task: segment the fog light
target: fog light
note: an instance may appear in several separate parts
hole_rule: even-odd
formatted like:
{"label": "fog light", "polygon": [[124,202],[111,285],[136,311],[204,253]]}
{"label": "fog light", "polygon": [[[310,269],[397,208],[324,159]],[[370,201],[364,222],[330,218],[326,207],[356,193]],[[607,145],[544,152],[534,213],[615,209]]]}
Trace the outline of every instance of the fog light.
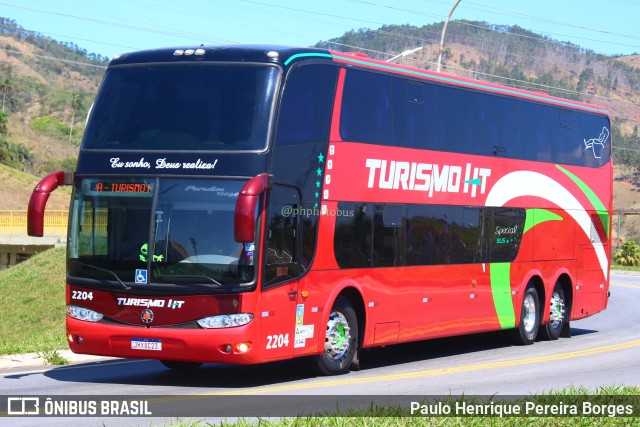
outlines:
{"label": "fog light", "polygon": [[83,338],[79,336],[76,339],[76,343],[78,344],[82,344],[83,342]]}
{"label": "fog light", "polygon": [[237,352],[242,353],[244,353],[248,351],[251,345],[251,343],[241,343],[236,346]]}
{"label": "fog light", "polygon": [[226,353],[230,353],[232,349],[232,346],[229,344],[227,344],[224,348],[224,350]]}

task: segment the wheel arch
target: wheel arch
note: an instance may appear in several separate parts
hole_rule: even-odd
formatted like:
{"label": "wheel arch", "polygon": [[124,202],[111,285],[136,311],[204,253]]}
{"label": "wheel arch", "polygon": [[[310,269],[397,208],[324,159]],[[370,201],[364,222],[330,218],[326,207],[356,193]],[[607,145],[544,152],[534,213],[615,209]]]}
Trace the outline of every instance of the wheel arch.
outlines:
{"label": "wheel arch", "polygon": [[332,307],[338,297],[343,296],[348,299],[350,303],[353,307],[356,313],[359,331],[360,331],[358,339],[358,349],[361,349],[364,341],[366,321],[366,309],[364,301],[363,292],[362,288],[359,283],[351,279],[341,282],[330,294],[325,304],[326,309],[323,317],[322,324],[326,324]]}
{"label": "wheel arch", "polygon": [[[539,298],[540,310],[543,310],[544,305],[544,301],[546,301],[546,295],[544,281],[542,275],[539,271],[535,270],[530,272],[525,278],[522,282],[521,287],[519,293],[518,304],[513,307],[521,307],[522,303],[527,287],[532,286],[536,289]],[[516,326],[520,320],[520,313],[516,308]],[[544,314],[544,310],[539,314],[541,319]]]}
{"label": "wheel arch", "polygon": [[365,307],[364,300],[360,291],[354,287],[345,287],[337,296],[343,296],[347,298],[350,302],[356,312],[358,325],[358,329],[360,332],[358,338],[358,351],[362,350],[362,345],[364,341],[365,330],[366,322],[366,312]]}
{"label": "wheel arch", "polygon": [[[554,280],[549,285],[549,292],[547,293],[550,299],[556,284],[560,284],[564,294],[566,308],[566,312],[570,315],[573,305],[573,301],[574,293],[573,284],[570,273],[565,270],[560,270],[557,274]],[[549,301],[545,299],[544,304],[545,310],[543,320],[545,324],[549,319]]]}

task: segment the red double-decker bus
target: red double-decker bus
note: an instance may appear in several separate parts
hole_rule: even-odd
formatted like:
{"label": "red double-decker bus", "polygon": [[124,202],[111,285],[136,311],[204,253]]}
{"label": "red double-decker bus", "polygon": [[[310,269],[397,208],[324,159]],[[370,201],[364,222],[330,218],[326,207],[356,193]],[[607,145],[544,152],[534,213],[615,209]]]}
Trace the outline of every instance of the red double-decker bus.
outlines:
{"label": "red double-decker bus", "polygon": [[357,365],[363,348],[485,331],[505,330],[518,343],[531,344],[540,336],[551,340],[570,335],[569,322],[599,312],[608,305],[612,179],[610,121],[601,107],[512,88],[373,60],[362,55],[307,48],[236,46],[153,50],[122,55],[111,61],[88,122],[74,173],[57,172],[45,177],[35,189],[29,205],[29,235],[41,235],[47,196],[60,185],[73,185],[67,252],[67,339],[75,353],[161,360],[169,368],[194,368],[205,362],[249,364],[309,356],[322,374],[340,374]]}

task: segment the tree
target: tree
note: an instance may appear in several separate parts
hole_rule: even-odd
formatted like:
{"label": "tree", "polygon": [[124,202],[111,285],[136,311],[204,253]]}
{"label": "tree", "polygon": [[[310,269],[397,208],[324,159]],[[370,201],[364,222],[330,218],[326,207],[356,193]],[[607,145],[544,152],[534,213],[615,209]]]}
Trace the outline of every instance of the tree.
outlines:
{"label": "tree", "polygon": [[620,265],[627,266],[640,266],[640,246],[633,241],[627,241],[619,248],[618,248],[614,254],[614,261]]}
{"label": "tree", "polygon": [[80,109],[82,105],[82,101],[79,94],[73,94],[73,97],[71,102],[72,114],[70,127],[69,132],[69,139],[71,139],[75,117],[76,112]]}
{"label": "tree", "polygon": [[11,82],[9,78],[5,78],[4,82],[3,83],[0,87],[0,91],[1,91],[3,95],[2,106],[2,112],[5,112],[5,103],[6,95],[9,90],[11,87]]}
{"label": "tree", "polygon": [[8,115],[4,112],[0,112],[0,135],[7,135],[8,131]]}

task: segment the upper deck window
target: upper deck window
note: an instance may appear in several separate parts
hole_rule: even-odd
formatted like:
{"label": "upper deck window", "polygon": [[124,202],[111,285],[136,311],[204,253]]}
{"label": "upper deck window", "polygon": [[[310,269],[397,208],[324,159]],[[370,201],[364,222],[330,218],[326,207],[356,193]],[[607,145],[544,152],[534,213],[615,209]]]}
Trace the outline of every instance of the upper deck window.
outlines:
{"label": "upper deck window", "polygon": [[357,69],[348,69],[345,82],[340,122],[340,135],[346,141],[516,159],[539,161],[579,166],[599,167],[609,163],[611,152],[610,124],[606,116],[576,109],[476,90],[410,79],[406,77]]}
{"label": "upper deck window", "polygon": [[91,116],[83,144],[84,149],[135,150],[243,151],[252,150],[262,150],[266,149],[275,92],[279,73],[274,66],[251,64],[225,64],[199,63],[195,64],[149,64],[137,66],[114,67],[108,71]]}

